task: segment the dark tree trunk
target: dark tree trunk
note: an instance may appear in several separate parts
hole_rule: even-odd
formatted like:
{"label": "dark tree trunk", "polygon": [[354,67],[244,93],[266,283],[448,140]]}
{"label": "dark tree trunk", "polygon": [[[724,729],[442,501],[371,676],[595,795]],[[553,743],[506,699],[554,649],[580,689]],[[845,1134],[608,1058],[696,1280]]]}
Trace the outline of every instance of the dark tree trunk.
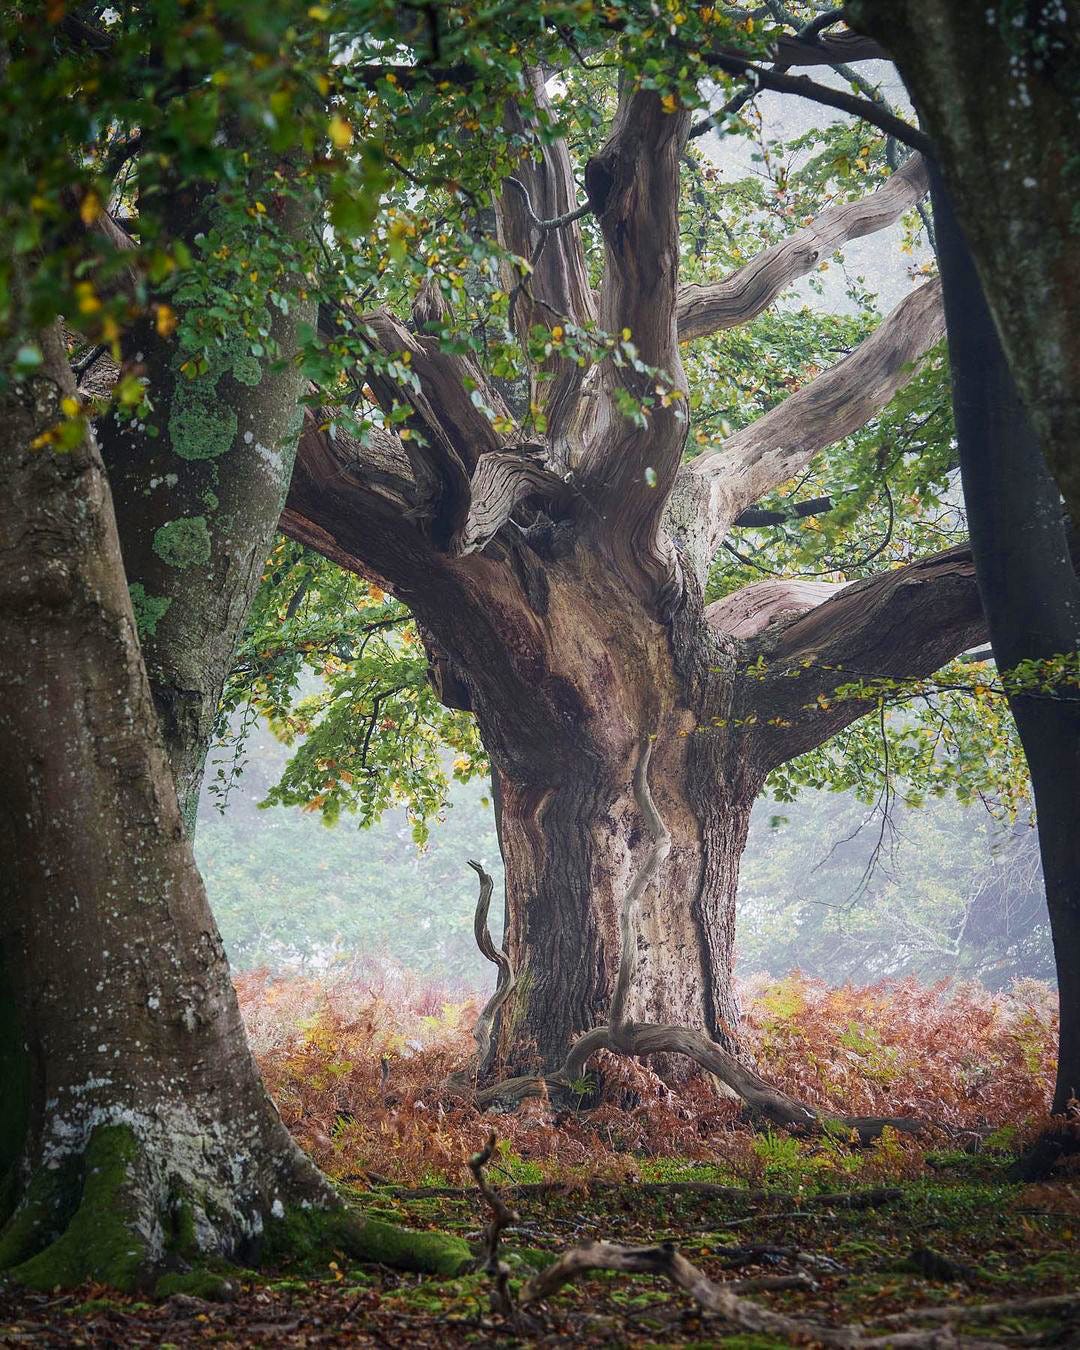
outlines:
{"label": "dark tree trunk", "polygon": [[1080,527],[1080,357],[1080,236],[1075,215],[1080,182],[1076,145],[1080,124],[1080,3],[1062,0],[1052,4],[1008,4],[971,0],[849,0],[844,12],[853,25],[877,38],[896,61],[933,145],[1015,379],[1074,523]]}
{"label": "dark tree trunk", "polygon": [[[1006,674],[1024,661],[1041,662],[1080,652],[1080,587],[1070,554],[1060,495],[1044,461],[1037,436],[1016,388],[967,246],[939,180],[934,191],[939,253],[945,296],[957,436],[972,549],[996,664]],[[1077,804],[1080,799],[1080,697],[1071,681],[1010,698],[1032,779],[1049,915],[1057,965],[1060,1007],[1060,1045],[1053,1110],[1063,1112],[1070,1097],[1080,1092],[1080,832],[1077,828]]]}
{"label": "dark tree trunk", "polygon": [[[607,1021],[621,951],[620,912],[625,894],[650,843],[632,793],[632,758],[600,765],[583,758],[567,760],[562,774],[545,781],[514,782],[500,773],[500,823],[509,919],[507,947],[519,980],[503,1035],[503,1054],[514,1068],[559,1066],[575,1036]],[[654,796],[672,837],[672,848],[644,901],[636,933],[637,967],[629,1011],[636,1020],[693,1026],[729,1048],[735,1042],[737,1017],[733,988],[735,897],[751,802],[733,800],[713,781],[707,794],[694,792],[687,738],[660,727],[654,751]]]}
{"label": "dark tree trunk", "polygon": [[[252,1255],[261,1244],[285,1245],[291,1222],[312,1223],[316,1211],[340,1212],[335,1192],[292,1141],[269,1100],[247,1044],[220,939],[192,856],[151,702],[121,562],[107,480],[93,439],[62,455],[39,440],[61,418],[60,401],[73,387],[57,330],[45,334],[42,373],[5,394],[0,452],[6,489],[0,509],[0,757],[5,766],[0,796],[0,1065],[4,1072],[1,1144],[0,1270],[43,1288],[95,1278],[132,1289],[165,1267],[209,1256]],[[420,1261],[432,1260],[419,1240]]]}

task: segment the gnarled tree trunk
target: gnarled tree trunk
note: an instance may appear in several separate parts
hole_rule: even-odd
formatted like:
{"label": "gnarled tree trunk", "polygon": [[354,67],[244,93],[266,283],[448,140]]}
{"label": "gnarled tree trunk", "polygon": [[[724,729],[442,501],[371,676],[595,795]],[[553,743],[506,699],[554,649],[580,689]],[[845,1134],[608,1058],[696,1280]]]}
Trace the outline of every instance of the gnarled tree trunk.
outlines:
{"label": "gnarled tree trunk", "polygon": [[[681,464],[688,417],[678,343],[743,321],[816,263],[818,235],[834,245],[897,218],[925,189],[925,170],[915,162],[867,203],[832,209],[797,247],[775,249],[715,286],[679,288],[678,173],[690,119],[649,92],[626,87],[606,145],[585,168],[585,185],[606,246],[599,295],[587,286],[578,226],[564,217],[575,191],[566,147],[544,135],[498,203],[500,239],[533,264],[515,297],[513,324],[523,342],[537,323],[551,328],[553,351],[533,380],[532,396],[547,428],[496,432],[514,419],[472,358],[453,355],[418,330],[383,310],[366,317],[385,354],[407,353],[417,386],[393,388],[380,370],[369,382],[385,412],[408,407],[409,439],[382,432],[363,446],[320,434],[314,416],[304,433],[282,526],[289,535],[368,577],[409,604],[421,625],[444,700],[473,710],[494,766],[507,891],[507,942],[519,981],[499,1029],[502,1052],[513,1067],[559,1068],[575,1035],[607,1022],[620,954],[620,909],[652,845],[633,780],[643,741],[653,744],[648,786],[670,843],[657,874],[635,905],[636,962],[627,1004],[631,1018],[681,1025],[730,1041],[736,1018],[731,982],[735,892],[749,809],[769,770],[827,739],[873,705],[830,697],[835,689],[868,673],[894,679],[928,674],[982,635],[982,618],[969,555],[959,549],[849,587],[764,582],[706,609],[701,596],[710,561],[739,513],[804,469],[820,449],[859,428],[888,402],[943,333],[939,286],[919,286],[847,357],[708,455]],[[638,363],[604,359],[590,369],[558,355],[556,318],[632,335]],[[649,405],[633,420],[621,411],[627,398]],[[511,112],[516,132],[532,134],[526,120]]]}

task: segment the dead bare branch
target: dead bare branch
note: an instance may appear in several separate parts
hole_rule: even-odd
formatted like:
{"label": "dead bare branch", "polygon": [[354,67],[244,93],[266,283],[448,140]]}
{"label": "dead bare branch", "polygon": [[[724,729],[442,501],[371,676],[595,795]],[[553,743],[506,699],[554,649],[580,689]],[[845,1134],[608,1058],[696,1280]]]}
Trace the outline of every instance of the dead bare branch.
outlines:
{"label": "dead bare branch", "polygon": [[708,565],[731,524],[740,513],[805,466],[821,449],[856,431],[880,411],[911,378],[920,359],[944,337],[944,319],[939,281],[935,279],[911,292],[883,321],[875,331],[843,358],[764,415],[727,439],[720,448],[688,464],[682,474],[704,482],[704,496],[698,508],[704,517],[704,534],[696,547],[700,551],[699,564]]}
{"label": "dead bare branch", "polygon": [[810,271],[843,244],[886,228],[919,202],[929,190],[928,168],[922,156],[911,156],[880,189],[858,200],[831,206],[803,228],[765,250],[724,279],[716,283],[683,287],[679,292],[677,314],[680,341],[692,340],[752,320],[787,286]]}
{"label": "dead bare branch", "polygon": [[511,1271],[509,1266],[499,1258],[499,1246],[503,1230],[520,1222],[518,1214],[507,1206],[498,1192],[487,1183],[484,1170],[495,1152],[496,1136],[492,1131],[484,1148],[470,1157],[468,1165],[483,1199],[491,1211],[492,1217],[484,1232],[484,1270],[493,1278],[492,1308],[497,1313],[515,1321],[516,1312],[509,1286]]}
{"label": "dead bare branch", "polygon": [[[755,1280],[716,1284],[669,1244],[646,1247],[630,1247],[603,1241],[589,1241],[563,1254],[558,1260],[529,1279],[520,1291],[520,1307],[527,1307],[553,1296],[563,1285],[596,1270],[659,1275],[691,1295],[704,1309],[747,1331],[762,1333],[801,1344],[807,1342],[850,1350],[883,1350],[893,1347],[914,1350],[943,1350],[947,1347],[964,1347],[968,1350],[1002,1350],[1001,1343],[966,1337],[942,1337],[941,1330],[894,1332],[883,1336],[869,1335],[858,1325],[835,1327],[806,1318],[797,1318],[759,1306],[736,1292],[764,1286]],[[952,1310],[961,1315],[972,1310],[959,1308]]]}

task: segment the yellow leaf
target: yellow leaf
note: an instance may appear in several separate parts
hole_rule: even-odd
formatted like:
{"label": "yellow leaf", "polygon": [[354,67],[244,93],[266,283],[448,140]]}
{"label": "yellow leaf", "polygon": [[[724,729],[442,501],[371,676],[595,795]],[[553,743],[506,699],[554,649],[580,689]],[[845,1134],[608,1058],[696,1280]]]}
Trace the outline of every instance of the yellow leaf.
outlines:
{"label": "yellow leaf", "polygon": [[102,303],[95,293],[92,285],[88,282],[81,282],[76,285],[76,294],[78,298],[78,307],[81,313],[86,314],[97,313],[102,307]]}
{"label": "yellow leaf", "polygon": [[325,22],[330,16],[330,12],[324,5],[313,5],[308,10],[308,16],[318,22]]}
{"label": "yellow leaf", "polygon": [[90,190],[83,197],[79,207],[79,214],[84,224],[91,225],[101,214],[103,209],[101,200],[95,191]]}
{"label": "yellow leaf", "polygon": [[344,150],[353,142],[353,131],[351,125],[339,115],[335,115],[329,121],[329,136],[336,149]]}
{"label": "yellow leaf", "polygon": [[172,307],[163,303],[154,305],[155,315],[155,328],[160,337],[170,337],[175,330],[178,322],[176,314]]}
{"label": "yellow leaf", "polygon": [[678,104],[675,96],[669,93],[663,96],[661,100],[662,106],[667,113],[672,114],[677,111]]}
{"label": "yellow leaf", "polygon": [[68,396],[61,399],[61,409],[68,418],[73,418],[79,413],[80,407],[79,401],[76,398]]}

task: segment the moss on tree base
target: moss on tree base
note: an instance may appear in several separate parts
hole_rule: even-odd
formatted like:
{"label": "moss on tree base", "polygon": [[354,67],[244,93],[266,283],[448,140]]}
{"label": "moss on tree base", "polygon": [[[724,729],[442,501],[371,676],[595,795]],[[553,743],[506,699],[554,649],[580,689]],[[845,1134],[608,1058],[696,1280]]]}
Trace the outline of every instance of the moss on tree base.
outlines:
{"label": "moss on tree base", "polygon": [[42,1168],[36,1172],[23,1199],[0,1236],[0,1266],[13,1280],[39,1290],[74,1286],[91,1279],[129,1292],[140,1285],[148,1256],[146,1237],[139,1231],[140,1207],[138,1196],[139,1144],[128,1126],[102,1126],[92,1133],[79,1167]]}
{"label": "moss on tree base", "polygon": [[461,1239],[437,1232],[414,1231],[365,1216],[348,1208],[280,1207],[265,1219],[261,1235],[234,1233],[223,1223],[218,1250],[206,1250],[197,1240],[192,1199],[175,1192],[164,1205],[156,1199],[143,1147],[130,1126],[109,1124],[93,1131],[82,1156],[56,1168],[42,1167],[33,1176],[11,1218],[0,1230],[0,1269],[11,1281],[36,1289],[66,1288],[93,1281],[127,1292],[152,1289],[162,1297],[182,1291],[206,1298],[229,1297],[227,1260],[242,1251],[270,1267],[287,1263],[323,1268],[332,1252],[345,1252],[355,1260],[445,1277],[461,1274],[475,1264],[471,1251]]}
{"label": "moss on tree base", "polygon": [[443,1276],[460,1275],[475,1265],[475,1257],[464,1240],[439,1232],[409,1230],[384,1221],[366,1218],[355,1211],[344,1208],[340,1210],[291,1209],[280,1219],[272,1221],[264,1236],[261,1255],[264,1264],[272,1266],[290,1260],[306,1265],[325,1264],[325,1254],[336,1249],[358,1261],[386,1265],[396,1269]]}

